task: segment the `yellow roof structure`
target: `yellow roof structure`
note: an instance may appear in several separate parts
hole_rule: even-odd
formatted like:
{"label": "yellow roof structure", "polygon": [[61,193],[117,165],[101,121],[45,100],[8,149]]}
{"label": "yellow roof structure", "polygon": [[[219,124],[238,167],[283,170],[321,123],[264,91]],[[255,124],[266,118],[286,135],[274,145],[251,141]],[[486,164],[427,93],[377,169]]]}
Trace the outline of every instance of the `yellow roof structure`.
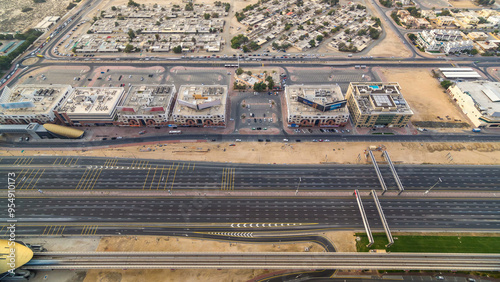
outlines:
{"label": "yellow roof structure", "polygon": [[44,124],[43,127],[48,131],[58,135],[74,139],[79,138],[84,134],[84,131],[59,125],[51,124]]}
{"label": "yellow roof structure", "polygon": [[[11,262],[11,256],[15,256],[15,268],[20,267],[28,262],[32,259],[33,255],[33,251],[19,242],[11,242],[7,240],[0,240],[0,273],[6,272],[13,268],[10,264]],[[15,249],[14,255],[11,255],[11,249]],[[8,246],[10,242],[11,246]]]}

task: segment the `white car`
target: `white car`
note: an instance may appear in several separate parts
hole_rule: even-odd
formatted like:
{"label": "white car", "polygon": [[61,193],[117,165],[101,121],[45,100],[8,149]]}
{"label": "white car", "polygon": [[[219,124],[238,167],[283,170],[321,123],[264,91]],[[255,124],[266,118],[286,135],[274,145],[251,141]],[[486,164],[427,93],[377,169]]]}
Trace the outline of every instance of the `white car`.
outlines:
{"label": "white car", "polygon": [[235,142],[241,142],[241,139],[235,139]]}
{"label": "white car", "polygon": [[283,139],[283,142],[288,142],[290,140],[286,139]]}

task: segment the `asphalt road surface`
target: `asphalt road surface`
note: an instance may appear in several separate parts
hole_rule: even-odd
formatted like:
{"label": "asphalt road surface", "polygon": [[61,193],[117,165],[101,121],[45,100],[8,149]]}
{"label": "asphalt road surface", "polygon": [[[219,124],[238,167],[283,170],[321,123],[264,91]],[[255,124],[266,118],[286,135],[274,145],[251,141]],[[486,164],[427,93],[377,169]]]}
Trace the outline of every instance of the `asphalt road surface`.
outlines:
{"label": "asphalt road surface", "polygon": [[[169,190],[174,191],[184,189],[199,191],[215,190],[228,191],[270,190],[296,190],[298,186],[301,191],[306,190],[326,191],[333,190],[362,190],[381,189],[375,170],[372,165],[279,165],[220,163],[102,158],[55,157],[5,157],[0,160],[0,183],[6,183],[9,171],[15,173],[16,190],[58,189],[87,191],[108,189]],[[396,164],[396,169],[406,191],[415,190],[426,190],[442,179],[433,189],[464,191],[496,191],[500,189],[500,166],[444,165],[418,165]],[[379,166],[389,190],[398,190],[388,164]]]}
{"label": "asphalt road surface", "polygon": [[[125,234],[173,235],[176,231],[178,236],[187,232],[204,232],[208,234],[232,237],[256,237],[253,233],[258,231],[331,230],[361,230],[363,225],[356,201],[352,198],[337,198],[333,199],[315,198],[304,199],[298,198],[174,198],[38,198],[17,198],[16,203],[17,236],[31,235],[54,236],[68,235]],[[451,231],[498,231],[500,227],[500,200],[470,199],[407,199],[383,198],[380,202],[386,216],[389,227],[394,231],[436,230]],[[375,204],[371,198],[365,198],[363,204],[371,227],[382,231],[382,226]],[[1,237],[7,236],[6,223],[0,230]],[[5,223],[8,218],[4,217],[0,219]]]}
{"label": "asphalt road surface", "polygon": [[289,139],[290,143],[303,142],[310,142],[316,139],[322,139],[327,138],[333,142],[433,142],[496,142],[500,141],[500,135],[488,134],[477,134],[473,135],[463,134],[435,135],[354,135],[346,134],[330,135],[320,134],[292,135],[285,133],[283,134],[273,135],[257,134],[251,135],[229,134],[225,135],[219,134],[187,134],[138,137],[134,138],[130,137],[124,137],[123,139],[94,141],[86,141],[74,140],[66,141],[34,142],[2,142],[1,146],[6,147],[17,148],[21,147],[26,148],[75,148],[79,149],[96,146],[112,146],[126,144],[148,142],[159,142],[171,140],[209,141],[214,140],[218,142],[234,142],[236,138],[245,141],[255,142],[259,139],[268,139],[272,142],[283,142],[283,138]]}

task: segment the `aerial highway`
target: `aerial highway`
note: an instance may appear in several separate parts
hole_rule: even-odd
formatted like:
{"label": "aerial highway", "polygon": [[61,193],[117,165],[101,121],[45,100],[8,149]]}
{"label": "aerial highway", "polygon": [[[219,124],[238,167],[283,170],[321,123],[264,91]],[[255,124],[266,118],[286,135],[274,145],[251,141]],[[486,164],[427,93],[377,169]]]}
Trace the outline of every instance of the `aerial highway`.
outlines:
{"label": "aerial highway", "polygon": [[195,268],[202,269],[357,269],[375,269],[384,270],[388,269],[409,270],[447,270],[460,271],[469,270],[496,271],[500,270],[500,254],[446,254],[424,253],[338,253],[334,252],[320,253],[226,253],[179,253],[137,252],[57,253],[48,252],[46,253],[35,253],[32,261],[25,265],[24,269],[44,270],[65,269],[114,269],[118,268],[135,269],[160,269],[164,268],[177,269]]}
{"label": "aerial highway", "polygon": [[[116,158],[69,157],[5,157],[0,160],[0,181],[7,181],[7,172],[16,172],[17,191],[42,190],[50,189],[84,191],[115,190],[115,189],[128,190],[134,189],[141,190],[167,191],[192,190],[196,191],[219,190],[224,191],[295,190],[299,186],[300,190],[323,191],[358,189],[362,190],[381,189],[374,169],[371,164],[348,165],[334,164],[310,165],[258,164],[217,163]],[[395,164],[396,168],[404,186],[408,191],[416,190],[427,191],[438,179],[442,179],[437,189],[449,191],[498,191],[500,180],[500,166],[452,165],[419,165]],[[381,164],[380,169],[389,189],[396,191],[397,187],[388,165]]]}
{"label": "aerial highway", "polygon": [[[126,198],[109,198],[98,195],[94,197],[20,198],[16,199],[17,232],[23,236],[116,235],[143,235],[188,236],[194,232],[229,237],[255,237],[260,235],[247,233],[271,231],[344,230],[361,230],[363,225],[356,201],[354,197],[321,198],[279,197],[268,198],[250,197],[157,197],[151,198],[145,193],[144,197]],[[428,198],[424,199],[384,197],[380,199],[388,224],[393,231],[491,231],[500,231],[500,199],[442,199]],[[370,226],[375,230],[382,230],[382,225],[374,202],[367,197],[363,203]],[[0,234],[8,233],[2,226]],[[0,218],[4,223],[8,218]]]}

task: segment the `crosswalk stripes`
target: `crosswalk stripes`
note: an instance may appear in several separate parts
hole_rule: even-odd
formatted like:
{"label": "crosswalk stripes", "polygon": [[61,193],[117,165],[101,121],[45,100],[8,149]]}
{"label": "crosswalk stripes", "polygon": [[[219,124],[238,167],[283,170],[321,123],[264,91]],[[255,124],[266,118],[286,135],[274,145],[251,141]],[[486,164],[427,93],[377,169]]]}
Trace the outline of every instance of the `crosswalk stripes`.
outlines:
{"label": "crosswalk stripes", "polygon": [[173,177],[171,186],[170,191],[173,191],[174,183],[175,183],[175,179],[177,172],[177,171],[179,168],[180,163],[179,165],[178,163],[175,169]]}
{"label": "crosswalk stripes", "polygon": [[151,182],[149,189],[151,190],[152,187],[154,182],[155,182],[156,172],[157,174],[158,165],[155,166],[157,167],[155,167],[153,176]]}
{"label": "crosswalk stripes", "polygon": [[44,236],[59,236],[63,235],[64,231],[66,226],[62,225],[46,225],[41,235]]}
{"label": "crosswalk stripes", "polygon": [[96,235],[98,229],[98,225],[85,225],[82,229],[81,235],[91,236]]}
{"label": "crosswalk stripes", "polygon": [[94,168],[95,169],[89,168],[87,168],[84,172],[80,179],[80,180],[75,188],[77,190],[93,190],[94,187],[99,178],[102,171],[102,169]]}
{"label": "crosswalk stripes", "polygon": [[[36,186],[36,185],[40,179],[43,174],[44,174],[45,170],[44,168],[41,173],[39,175],[37,179],[33,185],[31,187],[32,191]],[[26,189],[29,189],[29,185],[28,188]]]}
{"label": "crosswalk stripes", "polygon": [[235,169],[233,168],[223,168],[222,175],[221,186],[221,190],[227,191],[234,190],[234,185]]}
{"label": "crosswalk stripes", "polygon": [[34,159],[35,158],[17,158],[13,164],[14,165],[30,165],[31,163]]}
{"label": "crosswalk stripes", "polygon": [[135,160],[131,162],[130,168],[135,169],[144,169],[151,168],[150,164],[149,166],[149,161],[139,161]]}
{"label": "crosswalk stripes", "polygon": [[7,236],[7,232],[10,230],[7,228],[6,227],[8,226],[2,226],[2,228],[0,230],[0,236]]}
{"label": "crosswalk stripes", "polygon": [[174,165],[173,164],[169,166],[167,176],[164,187],[164,190],[168,189],[167,188],[167,184],[169,179],[170,173],[173,168]]}
{"label": "crosswalk stripes", "polygon": [[119,160],[117,159],[109,159],[105,161],[104,166],[104,167],[108,168],[106,167],[112,167],[116,166]]}
{"label": "crosswalk stripes", "polygon": [[43,174],[44,174],[45,170],[46,169],[30,169],[24,170],[24,169],[18,174],[17,175],[15,179],[17,184],[17,189],[21,190],[24,189],[34,189],[34,188]]}
{"label": "crosswalk stripes", "polygon": [[[18,186],[21,191],[23,188],[27,189],[29,188],[32,182],[40,170],[41,169],[38,169],[33,177],[30,181],[27,180],[29,180],[31,175],[35,170],[34,168],[30,173],[26,180],[26,181],[23,182],[22,185],[19,186],[19,183]],[[28,182],[29,183],[27,187],[25,188],[25,186]]]}
{"label": "crosswalk stripes", "polygon": [[209,234],[214,235],[228,236],[235,237],[246,237],[250,238],[253,237],[253,233],[245,232],[209,232]]}
{"label": "crosswalk stripes", "polygon": [[79,159],[79,158],[61,157],[57,157],[52,164],[53,165],[66,165],[64,166],[71,165],[75,165]]}

